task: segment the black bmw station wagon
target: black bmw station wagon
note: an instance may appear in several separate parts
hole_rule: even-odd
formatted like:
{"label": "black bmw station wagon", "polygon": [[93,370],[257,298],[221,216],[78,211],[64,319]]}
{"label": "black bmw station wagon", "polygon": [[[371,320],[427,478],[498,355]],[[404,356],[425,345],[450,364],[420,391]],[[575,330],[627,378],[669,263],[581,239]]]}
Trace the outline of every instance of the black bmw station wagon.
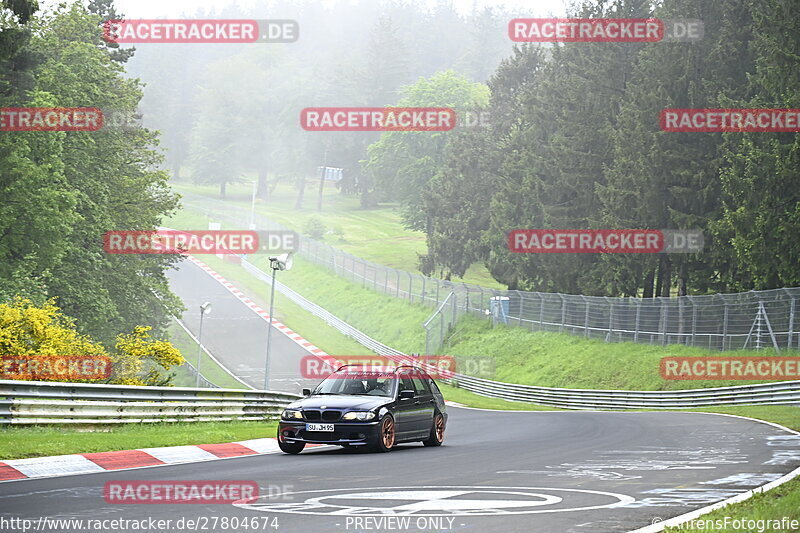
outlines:
{"label": "black bmw station wagon", "polygon": [[301,453],[307,443],[335,444],[345,447],[363,447],[387,453],[398,443],[420,441],[427,446],[441,446],[448,417],[444,399],[434,380],[419,368],[408,366],[379,369],[357,365],[345,365],[322,381],[313,391],[303,390],[305,398],[292,403],[282,413],[277,436],[280,449],[289,454]]}

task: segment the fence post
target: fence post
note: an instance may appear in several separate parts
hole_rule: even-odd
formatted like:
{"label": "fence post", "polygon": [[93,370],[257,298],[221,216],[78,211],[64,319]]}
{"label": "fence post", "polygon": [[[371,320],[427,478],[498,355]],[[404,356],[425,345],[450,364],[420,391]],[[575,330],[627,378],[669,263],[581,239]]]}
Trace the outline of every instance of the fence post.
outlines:
{"label": "fence post", "polygon": [[638,298],[636,298],[636,313],[635,317],[634,338],[634,342],[638,342],[640,323],[641,300]]}
{"label": "fence post", "polygon": [[[443,312],[439,314],[440,326],[440,332],[439,347],[443,346],[444,344],[444,330],[445,316]],[[432,355],[430,354],[425,354],[428,355]]]}
{"label": "fence post", "polygon": [[795,314],[796,303],[796,299],[792,298],[790,306],[790,312],[788,332],[788,336],[787,349],[791,349],[793,340],[793,333]]}
{"label": "fence post", "polygon": [[588,326],[589,318],[589,301],[584,295],[580,295],[583,301],[585,306],[584,329],[584,335],[587,339],[589,336],[589,330]]}
{"label": "fence post", "polygon": [[440,282],[438,278],[434,278],[436,281],[436,307],[438,308],[440,301],[439,303],[440,289]]}
{"label": "fence post", "polygon": [[[518,299],[520,303],[519,310],[518,323],[518,327],[521,327],[522,323],[522,318],[524,306],[524,296],[522,296],[519,290],[514,291],[516,292]],[[481,294],[483,294],[482,291]]]}
{"label": "fence post", "polygon": [[426,290],[426,282],[427,276],[422,276],[422,286],[421,303],[425,304]]}
{"label": "fence post", "polygon": [[697,315],[696,311],[697,307],[694,301],[690,300],[692,304],[692,322],[691,343],[692,347],[695,345],[696,325]]}
{"label": "fence post", "polygon": [[396,288],[396,297],[399,298],[400,298],[399,291],[400,293],[400,272],[399,270],[395,270],[395,271],[397,275]]}
{"label": "fence post", "polygon": [[731,344],[728,338],[728,329],[729,307],[728,303],[725,299],[724,295],[719,296],[723,299],[724,307],[723,331],[722,344],[722,351],[725,351],[725,345],[727,339],[729,348]]}
{"label": "fence post", "polygon": [[566,308],[564,296],[560,293],[557,295],[559,295],[561,302],[561,324],[559,328],[559,332],[563,332],[563,330],[565,326],[565,318]]}
{"label": "fence post", "polygon": [[539,319],[540,331],[544,330],[543,329],[543,325],[544,303],[544,297],[541,292],[537,292],[540,298],[540,314]]}
{"label": "fence post", "polygon": [[662,345],[666,345],[667,343],[668,314],[668,307],[666,304],[666,297],[658,297],[661,299],[662,307],[661,305],[662,311],[663,322],[662,335]]}
{"label": "fence post", "polygon": [[426,332],[425,343],[425,353],[426,355],[430,354],[430,329],[426,324],[425,327],[424,325]]}
{"label": "fence post", "polygon": [[606,338],[606,342],[610,342],[613,334],[613,313],[614,309],[613,306],[613,302],[609,303],[609,297],[604,297],[609,306],[609,315],[608,332]]}

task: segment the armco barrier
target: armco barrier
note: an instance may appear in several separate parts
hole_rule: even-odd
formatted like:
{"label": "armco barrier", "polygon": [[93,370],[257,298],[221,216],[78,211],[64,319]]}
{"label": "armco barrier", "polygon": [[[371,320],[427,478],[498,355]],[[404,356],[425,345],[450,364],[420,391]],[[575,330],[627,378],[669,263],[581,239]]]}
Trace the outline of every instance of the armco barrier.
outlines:
{"label": "armco barrier", "polygon": [[683,409],[695,407],[706,407],[722,405],[800,404],[800,381],[790,381],[741,386],[667,391],[633,391],[617,390],[561,389],[512,384],[460,375],[453,378],[453,385],[481,395],[514,401],[528,402],[568,409]]}
{"label": "armco barrier", "polygon": [[106,424],[180,421],[184,422],[238,420],[261,420],[277,418],[284,406],[301,397],[283,392],[227,389],[206,389],[171,387],[148,387],[51,382],[0,380],[0,424]]}

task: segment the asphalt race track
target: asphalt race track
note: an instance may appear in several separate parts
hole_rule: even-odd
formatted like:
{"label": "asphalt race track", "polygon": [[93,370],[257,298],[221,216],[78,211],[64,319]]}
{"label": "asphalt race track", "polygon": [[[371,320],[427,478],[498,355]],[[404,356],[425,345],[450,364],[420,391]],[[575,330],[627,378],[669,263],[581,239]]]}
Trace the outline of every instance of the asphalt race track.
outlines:
{"label": "asphalt race track", "polygon": [[[721,501],[778,478],[800,466],[800,437],[761,422],[719,415],[682,413],[540,412],[493,412],[451,407],[445,442],[441,448],[426,448],[418,444],[401,445],[387,455],[328,447],[307,450],[297,456],[273,454],[125,471],[0,483],[0,518],[26,518],[36,522],[41,518],[171,520],[171,526],[163,531],[276,531],[289,533],[407,531],[532,532],[625,532]],[[171,277],[173,288],[192,309],[205,300],[214,301],[213,318],[204,324],[204,338],[212,352],[251,382],[257,383],[264,328],[247,315],[257,316],[201,270],[186,263]],[[103,493],[104,483],[118,480],[251,480],[259,483],[261,498],[247,503],[210,505],[123,505],[106,503]],[[300,347],[275,333],[275,370],[292,379]],[[230,527],[246,518],[258,528]],[[188,527],[181,519],[199,520],[202,526]],[[190,313],[185,318],[194,332],[197,326]]]}
{"label": "asphalt race track", "polygon": [[[264,385],[264,368],[266,357],[267,322],[245,305],[216,280],[198,266],[190,261],[183,261],[167,273],[172,291],[181,298],[187,309],[183,314],[182,321],[196,337],[199,331],[200,312],[198,307],[206,301],[212,302],[212,311],[203,318],[203,345],[230,370],[242,380],[255,388],[262,389]],[[270,389],[300,394],[302,388],[311,383],[301,379],[299,372],[301,358],[310,354],[273,326],[271,341]],[[196,351],[188,355],[191,363],[195,365]],[[258,301],[259,305],[268,311],[268,303]]]}
{"label": "asphalt race track", "polygon": [[[0,503],[3,516],[28,518],[35,521],[42,515],[52,518],[198,519],[202,517],[277,518],[280,532],[409,531],[542,532],[622,532],[650,524],[654,517],[667,518],[719,501],[781,476],[799,465],[800,439],[765,424],[726,416],[672,413],[514,412],[491,412],[452,408],[444,446],[430,449],[416,444],[402,445],[387,455],[331,448],[310,450],[295,456],[275,454],[98,474],[0,483]],[[201,480],[252,480],[258,482],[262,499],[241,507],[230,505],[108,505],[103,498],[104,483],[113,480]],[[375,520],[392,517],[391,527],[380,527]]]}

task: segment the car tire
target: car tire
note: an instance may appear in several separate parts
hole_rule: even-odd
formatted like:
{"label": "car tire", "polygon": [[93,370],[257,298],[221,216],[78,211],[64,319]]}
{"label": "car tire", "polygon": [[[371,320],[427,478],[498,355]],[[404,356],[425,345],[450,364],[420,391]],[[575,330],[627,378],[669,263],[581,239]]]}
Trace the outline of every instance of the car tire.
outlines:
{"label": "car tire", "polygon": [[279,434],[278,437],[278,444],[280,449],[285,453],[294,455],[299,454],[303,450],[305,446],[305,442],[285,442]]}
{"label": "car tire", "polygon": [[424,446],[441,446],[444,439],[445,422],[442,413],[437,413],[434,417],[433,423],[431,427],[429,438],[423,441]]}
{"label": "car tire", "polygon": [[381,419],[379,425],[379,432],[378,437],[373,447],[374,450],[378,452],[388,452],[392,450],[396,441],[396,427],[394,419],[390,414],[386,414]]}

